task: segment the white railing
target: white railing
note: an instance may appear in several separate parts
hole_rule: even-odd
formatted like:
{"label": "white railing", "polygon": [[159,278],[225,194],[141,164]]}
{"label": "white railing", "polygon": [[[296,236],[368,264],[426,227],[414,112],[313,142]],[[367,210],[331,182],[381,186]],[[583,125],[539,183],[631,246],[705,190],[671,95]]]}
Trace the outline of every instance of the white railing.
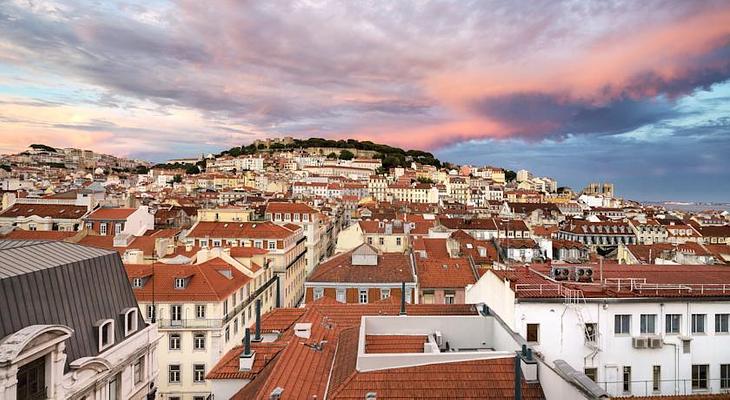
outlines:
{"label": "white railing", "polygon": [[560,284],[515,284],[515,292],[518,293],[529,294],[541,296],[558,296],[563,297],[568,304],[577,304],[585,301],[582,290],[578,289],[572,289]]}

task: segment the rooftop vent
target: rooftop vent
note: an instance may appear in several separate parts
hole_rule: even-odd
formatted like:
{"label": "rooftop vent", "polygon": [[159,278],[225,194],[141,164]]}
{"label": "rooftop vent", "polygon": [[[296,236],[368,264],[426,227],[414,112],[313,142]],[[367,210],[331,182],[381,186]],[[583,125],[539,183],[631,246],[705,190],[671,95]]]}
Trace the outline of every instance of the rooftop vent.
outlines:
{"label": "rooftop vent", "polygon": [[377,393],[375,392],[367,392],[365,396],[365,400],[376,400],[377,398]]}
{"label": "rooftop vent", "polygon": [[280,387],[276,387],[270,394],[269,400],[279,400],[281,397],[284,391],[284,389]]}

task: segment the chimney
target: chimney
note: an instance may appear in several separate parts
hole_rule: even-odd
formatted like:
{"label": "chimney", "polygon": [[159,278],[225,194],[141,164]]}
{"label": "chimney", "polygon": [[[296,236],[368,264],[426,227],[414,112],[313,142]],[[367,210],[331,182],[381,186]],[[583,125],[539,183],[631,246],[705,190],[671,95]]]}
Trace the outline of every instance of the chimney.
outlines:
{"label": "chimney", "polygon": [[514,400],[522,400],[521,380],[521,357],[517,354],[514,359]]}
{"label": "chimney", "polygon": [[245,328],[245,333],[243,341],[243,351],[239,358],[239,371],[250,371],[253,365],[255,357],[255,352],[251,352],[251,347],[250,328]]}
{"label": "chimney", "polygon": [[400,315],[406,315],[406,305],[405,307],[406,301],[406,294],[405,296],[406,287],[405,282],[402,282],[401,291],[401,304]]}
{"label": "chimney", "polygon": [[253,340],[255,342],[260,342],[264,339],[261,336],[261,299],[256,299],[256,301],[255,305],[256,311],[255,336]]}

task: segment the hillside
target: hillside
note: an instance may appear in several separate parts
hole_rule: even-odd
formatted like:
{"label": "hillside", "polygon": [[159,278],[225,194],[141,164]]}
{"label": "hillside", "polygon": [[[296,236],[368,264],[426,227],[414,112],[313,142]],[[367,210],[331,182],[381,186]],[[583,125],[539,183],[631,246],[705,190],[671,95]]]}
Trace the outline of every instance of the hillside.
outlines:
{"label": "hillside", "polygon": [[[370,141],[359,141],[354,139],[340,140],[317,138],[310,138],[306,139],[295,139],[290,143],[273,143],[269,146],[262,143],[257,144],[253,143],[244,146],[231,148],[220,153],[220,155],[227,155],[236,156],[250,154],[255,154],[259,152],[278,151],[289,151],[312,148],[326,148],[348,150],[357,150],[372,151],[376,152],[376,158],[381,159],[385,169],[401,166],[406,167],[413,161],[423,164],[441,167],[442,163],[432,153],[419,150],[407,150],[383,144],[377,144]],[[344,154],[330,154],[330,156],[340,157]]]}

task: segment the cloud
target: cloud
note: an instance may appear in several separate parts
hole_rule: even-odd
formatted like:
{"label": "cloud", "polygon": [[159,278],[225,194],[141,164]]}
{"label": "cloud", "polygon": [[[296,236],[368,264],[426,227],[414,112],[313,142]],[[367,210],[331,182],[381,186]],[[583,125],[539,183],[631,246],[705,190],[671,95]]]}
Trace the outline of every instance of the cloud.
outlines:
{"label": "cloud", "polygon": [[[612,170],[609,177],[630,186],[631,166],[645,154],[642,170],[660,172],[680,168],[706,178],[691,182],[712,182],[724,165],[716,149],[727,148],[727,83],[730,78],[730,4],[726,1],[587,1],[573,2],[539,1],[530,3],[477,1],[328,1],[260,2],[225,0],[215,4],[190,0],[135,1],[123,4],[6,0],[0,9],[0,150],[17,151],[31,142],[45,141],[56,146],[79,146],[157,160],[214,151],[251,142],[255,138],[278,135],[348,137],[437,151],[455,161],[477,161],[486,155],[515,168],[518,162],[530,166],[555,165],[547,171],[565,178],[574,167],[578,176]],[[662,159],[661,145],[671,148]]]}

